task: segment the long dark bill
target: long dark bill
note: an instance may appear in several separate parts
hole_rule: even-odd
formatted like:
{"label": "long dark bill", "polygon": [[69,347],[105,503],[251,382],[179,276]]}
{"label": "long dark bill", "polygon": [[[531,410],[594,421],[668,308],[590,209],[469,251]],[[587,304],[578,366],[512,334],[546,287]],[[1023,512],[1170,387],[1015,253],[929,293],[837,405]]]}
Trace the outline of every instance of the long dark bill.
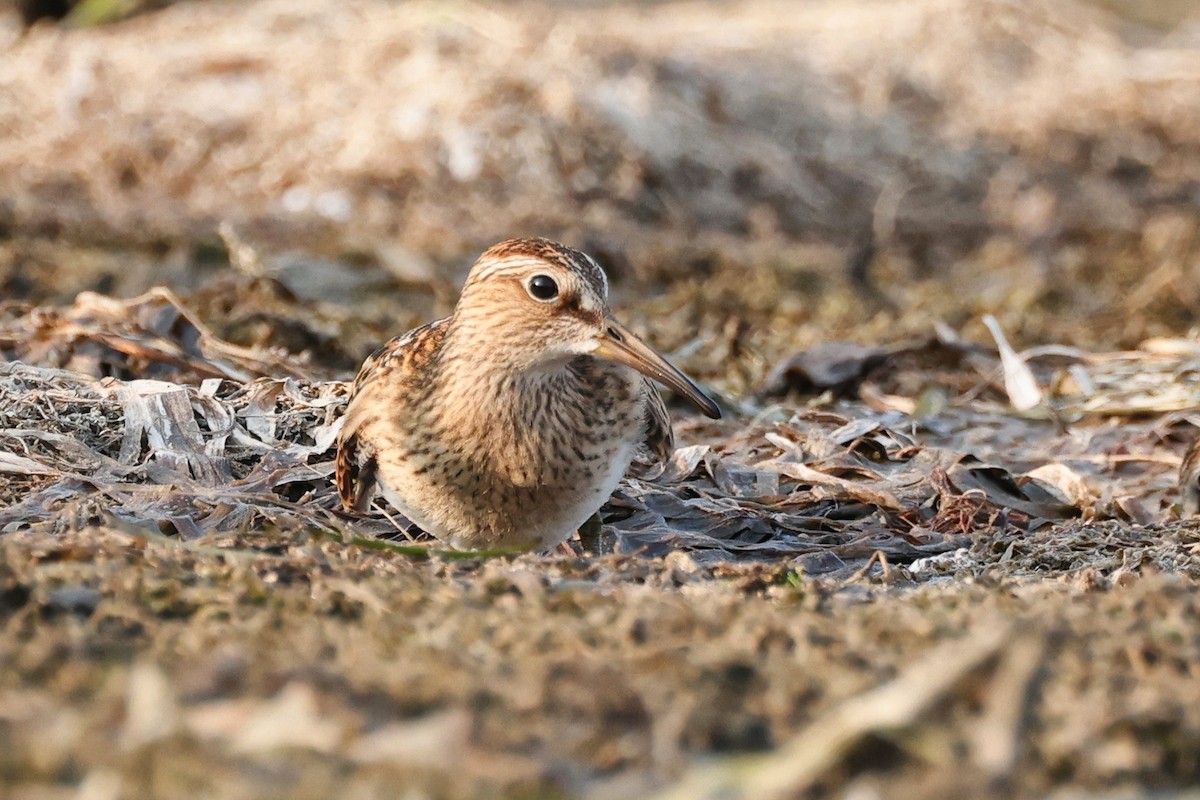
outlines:
{"label": "long dark bill", "polygon": [[709,418],[718,419],[722,416],[718,405],[701,390],[693,381],[620,323],[610,317],[606,322],[606,330],[599,338],[594,355],[632,368],[674,390],[689,399]]}

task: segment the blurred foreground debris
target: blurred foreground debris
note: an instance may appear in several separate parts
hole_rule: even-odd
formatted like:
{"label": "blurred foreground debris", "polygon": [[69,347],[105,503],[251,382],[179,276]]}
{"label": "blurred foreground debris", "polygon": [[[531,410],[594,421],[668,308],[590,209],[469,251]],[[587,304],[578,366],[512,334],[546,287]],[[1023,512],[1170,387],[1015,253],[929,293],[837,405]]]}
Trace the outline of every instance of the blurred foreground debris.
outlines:
{"label": "blurred foreground debris", "polygon": [[[781,800],[798,796],[811,789],[836,763],[846,758],[852,749],[872,735],[897,736],[903,730],[914,726],[938,703],[946,703],[954,688],[1010,644],[1011,630],[998,619],[971,632],[964,641],[949,641],[909,666],[892,682],[849,699],[767,756],[736,756],[692,768],[672,789],[655,796],[652,800]],[[1024,685],[1011,688],[1002,684],[996,688],[1005,693],[1003,700],[1017,700],[1015,721],[1019,721]],[[1017,730],[985,731],[988,738],[1000,734],[1013,746]],[[1027,684],[1032,673],[1022,669],[1023,684]],[[1004,746],[1004,742],[989,740],[989,746]],[[1014,647],[1018,655],[1029,647]]]}

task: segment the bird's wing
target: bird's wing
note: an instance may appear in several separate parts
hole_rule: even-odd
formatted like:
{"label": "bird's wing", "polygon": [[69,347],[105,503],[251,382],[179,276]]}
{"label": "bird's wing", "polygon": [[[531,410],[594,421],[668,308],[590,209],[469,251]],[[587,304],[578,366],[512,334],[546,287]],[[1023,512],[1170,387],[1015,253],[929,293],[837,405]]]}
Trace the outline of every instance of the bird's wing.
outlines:
{"label": "bird's wing", "polygon": [[670,419],[663,401],[656,387],[648,380],[644,380],[642,386],[643,401],[645,405],[645,424],[644,455],[649,458],[638,458],[638,472],[642,477],[653,478],[662,473],[674,452],[674,437]]}
{"label": "bird's wing", "polygon": [[389,341],[367,358],[353,383],[343,425],[338,437],[335,470],[335,480],[341,504],[348,511],[364,511],[372,499],[376,483],[376,456],[374,446],[360,436],[363,427],[377,420],[385,413],[403,413],[406,398],[427,381],[427,367],[439,350],[448,328],[449,318],[444,318],[417,328]]}

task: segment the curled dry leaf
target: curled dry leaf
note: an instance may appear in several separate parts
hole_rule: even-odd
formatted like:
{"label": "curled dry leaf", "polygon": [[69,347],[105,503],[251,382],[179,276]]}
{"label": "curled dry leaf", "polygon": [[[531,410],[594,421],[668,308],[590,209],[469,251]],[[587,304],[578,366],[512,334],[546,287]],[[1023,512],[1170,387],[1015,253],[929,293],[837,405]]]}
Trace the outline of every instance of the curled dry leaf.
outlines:
{"label": "curled dry leaf", "polygon": [[1091,512],[1095,510],[1096,494],[1082,476],[1065,464],[1059,463],[1049,463],[1036,468],[1025,473],[1025,477],[1047,487],[1057,494],[1063,503]]}

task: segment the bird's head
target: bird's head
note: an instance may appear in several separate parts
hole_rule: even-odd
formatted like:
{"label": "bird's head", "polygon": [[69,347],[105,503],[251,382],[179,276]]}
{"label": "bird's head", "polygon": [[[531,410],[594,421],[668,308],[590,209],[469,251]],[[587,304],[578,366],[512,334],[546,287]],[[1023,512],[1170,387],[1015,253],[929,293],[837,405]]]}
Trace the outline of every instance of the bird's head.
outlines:
{"label": "bird's head", "polygon": [[483,253],[471,269],[455,312],[455,325],[479,348],[493,348],[506,363],[521,369],[555,368],[578,356],[591,356],[627,366],[673,389],[714,419],[720,416],[719,408],[695,383],[614,318],[608,305],[608,281],[602,269],[586,254],[546,239],[513,239],[499,243]]}

